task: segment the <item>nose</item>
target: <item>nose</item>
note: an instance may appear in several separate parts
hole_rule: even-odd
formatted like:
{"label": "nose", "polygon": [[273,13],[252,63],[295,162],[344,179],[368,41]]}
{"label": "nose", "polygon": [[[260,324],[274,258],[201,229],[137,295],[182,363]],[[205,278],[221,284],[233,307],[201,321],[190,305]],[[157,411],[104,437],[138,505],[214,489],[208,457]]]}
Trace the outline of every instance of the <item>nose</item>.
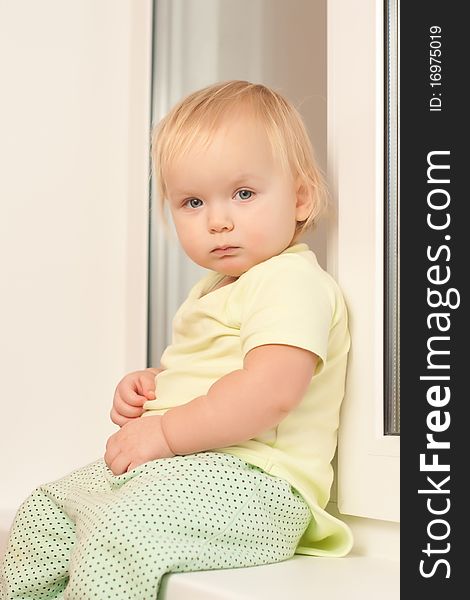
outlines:
{"label": "nose", "polygon": [[208,228],[211,233],[217,233],[223,231],[223,230],[230,231],[233,229],[233,221],[229,213],[228,207],[217,206],[213,206],[208,213]]}

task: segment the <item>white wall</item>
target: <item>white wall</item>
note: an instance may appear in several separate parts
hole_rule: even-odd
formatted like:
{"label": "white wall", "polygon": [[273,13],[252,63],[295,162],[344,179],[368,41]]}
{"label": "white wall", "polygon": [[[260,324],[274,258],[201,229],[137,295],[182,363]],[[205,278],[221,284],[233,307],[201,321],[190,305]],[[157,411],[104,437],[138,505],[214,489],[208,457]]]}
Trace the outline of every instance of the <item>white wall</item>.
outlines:
{"label": "white wall", "polygon": [[2,458],[0,512],[14,510],[36,485],[59,477],[103,455],[106,439],[115,429],[108,416],[116,383],[127,371],[146,367],[148,148],[149,135],[151,2],[126,0],[1,0],[0,5],[0,70],[2,74],[0,102],[0,367],[0,454]]}

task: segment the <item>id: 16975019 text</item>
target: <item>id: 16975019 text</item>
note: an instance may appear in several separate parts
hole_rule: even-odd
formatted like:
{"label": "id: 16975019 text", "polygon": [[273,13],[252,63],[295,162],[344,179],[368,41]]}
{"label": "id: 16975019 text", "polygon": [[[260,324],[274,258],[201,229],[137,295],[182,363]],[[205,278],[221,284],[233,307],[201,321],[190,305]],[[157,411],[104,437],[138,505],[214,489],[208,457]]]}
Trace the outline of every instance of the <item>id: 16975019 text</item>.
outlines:
{"label": "id: 16975019 text", "polygon": [[440,26],[434,25],[429,28],[429,35],[430,39],[429,46],[429,81],[432,91],[432,95],[429,101],[429,110],[432,112],[440,112],[442,109],[442,37],[442,31]]}

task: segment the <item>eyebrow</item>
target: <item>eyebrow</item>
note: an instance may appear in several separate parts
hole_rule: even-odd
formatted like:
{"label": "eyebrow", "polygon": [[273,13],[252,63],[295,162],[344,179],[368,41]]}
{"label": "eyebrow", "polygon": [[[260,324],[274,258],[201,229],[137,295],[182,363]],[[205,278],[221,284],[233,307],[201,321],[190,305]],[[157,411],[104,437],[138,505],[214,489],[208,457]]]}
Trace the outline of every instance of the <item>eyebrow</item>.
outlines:
{"label": "eyebrow", "polygon": [[[238,185],[248,180],[252,181],[254,180],[258,182],[262,179],[259,175],[256,175],[252,173],[243,173],[238,175],[233,179],[232,179],[228,185],[231,187]],[[179,196],[190,196],[194,195],[194,192],[189,192],[184,190],[176,189],[173,193]]]}
{"label": "eyebrow", "polygon": [[235,185],[244,181],[248,179],[255,180],[260,180],[261,178],[260,176],[253,173],[244,173],[239,175],[233,180],[232,181],[232,185]]}

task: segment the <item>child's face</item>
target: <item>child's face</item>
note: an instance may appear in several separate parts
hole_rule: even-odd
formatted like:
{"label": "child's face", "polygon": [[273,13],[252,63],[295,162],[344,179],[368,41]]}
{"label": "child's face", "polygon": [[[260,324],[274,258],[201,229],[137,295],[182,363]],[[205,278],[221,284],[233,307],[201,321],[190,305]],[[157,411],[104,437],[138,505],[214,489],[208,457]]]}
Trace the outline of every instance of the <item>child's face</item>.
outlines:
{"label": "child's face", "polygon": [[[232,118],[227,125],[218,130],[208,148],[195,147],[172,165],[167,174],[166,183],[170,208],[179,239],[186,254],[198,265],[236,278],[253,266],[280,253],[289,246],[294,237],[296,222],[308,218],[309,209],[296,193],[296,185],[290,173],[283,172],[272,157],[268,139],[262,127],[251,118],[242,115]],[[230,247],[226,250],[216,250],[217,247]]]}

